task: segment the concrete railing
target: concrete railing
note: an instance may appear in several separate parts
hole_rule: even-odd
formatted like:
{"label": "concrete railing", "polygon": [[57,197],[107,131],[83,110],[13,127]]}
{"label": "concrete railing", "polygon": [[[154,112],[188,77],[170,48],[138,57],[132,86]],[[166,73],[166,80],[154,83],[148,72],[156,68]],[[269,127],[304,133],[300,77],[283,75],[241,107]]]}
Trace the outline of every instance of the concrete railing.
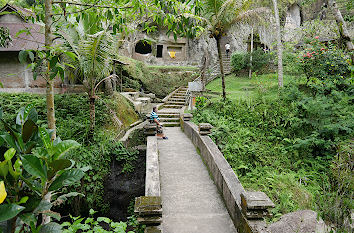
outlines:
{"label": "concrete railing", "polygon": [[160,182],[159,167],[158,154],[157,141],[157,137],[155,136],[148,136],[147,139],[146,163],[146,171],[145,192],[145,196],[160,196]]}
{"label": "concrete railing", "polygon": [[[185,133],[199,150],[200,154],[212,177],[219,191],[223,198],[229,213],[239,233],[262,232],[267,232],[266,228],[266,224],[264,220],[260,218],[256,219],[248,219],[245,215],[246,208],[243,199],[241,202],[241,195],[246,196],[249,194],[243,187],[235,173],[218,148],[216,144],[212,141],[210,137],[206,135],[204,136],[200,135],[199,129],[197,125],[191,122],[183,120],[183,114],[181,114],[181,126]],[[241,210],[243,206],[244,210]]]}
{"label": "concrete railing", "polygon": [[146,162],[145,194],[145,196],[137,197],[135,201],[135,208],[134,212],[138,217],[137,219],[139,223],[147,226],[144,232],[146,233],[155,232],[153,233],[161,232],[162,212],[162,207],[160,185],[159,162],[158,158],[157,137],[155,136],[148,136],[147,139]]}

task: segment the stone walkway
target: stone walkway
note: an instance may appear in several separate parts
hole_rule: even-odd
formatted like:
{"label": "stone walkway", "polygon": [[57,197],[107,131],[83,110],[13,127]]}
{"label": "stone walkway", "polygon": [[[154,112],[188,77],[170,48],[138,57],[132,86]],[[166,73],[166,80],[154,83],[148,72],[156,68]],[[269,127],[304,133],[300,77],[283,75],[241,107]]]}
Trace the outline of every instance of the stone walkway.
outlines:
{"label": "stone walkway", "polygon": [[158,139],[158,143],[160,170],[162,204],[163,208],[163,224],[162,222],[163,233],[237,233],[235,228],[224,204],[206,168],[191,141],[184,134],[179,127],[172,127],[170,128],[164,128],[164,133],[170,138],[167,140],[162,140]]}

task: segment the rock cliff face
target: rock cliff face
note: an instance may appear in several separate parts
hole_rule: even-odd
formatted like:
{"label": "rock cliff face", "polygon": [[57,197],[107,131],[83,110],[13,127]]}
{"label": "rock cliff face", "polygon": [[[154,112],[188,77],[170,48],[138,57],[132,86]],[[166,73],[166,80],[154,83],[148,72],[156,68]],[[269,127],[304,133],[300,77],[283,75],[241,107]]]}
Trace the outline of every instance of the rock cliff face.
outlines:
{"label": "rock cliff face", "polygon": [[[149,64],[160,65],[181,65],[202,66],[205,62],[209,65],[205,72],[207,76],[216,77],[220,72],[215,38],[208,38],[208,34],[196,39],[179,39],[176,41],[165,35],[163,31],[152,36],[148,36],[143,33],[136,33],[128,39],[125,45],[125,54],[133,58],[144,61]],[[283,28],[282,31],[283,41],[294,45],[301,43],[307,37],[312,37],[319,36],[322,41],[331,41],[338,38],[339,33],[331,11],[326,4],[326,0],[318,0],[308,4],[296,3],[288,6],[286,11],[283,15],[282,24]],[[249,49],[250,35],[252,29],[250,25],[244,24],[238,24],[233,26],[223,38],[221,42],[221,46],[223,50],[223,57],[225,61],[226,73],[230,72],[230,59],[226,57],[224,49],[224,44],[229,43],[231,47],[231,52],[247,52]],[[254,27],[254,33],[259,35],[259,39],[258,43],[263,47],[273,50],[275,43],[275,31],[274,18],[271,16],[269,21],[265,24],[260,26]],[[139,41],[144,39],[148,39],[152,41],[151,46],[151,52],[147,54],[137,54],[134,48]],[[342,14],[353,17],[354,11],[346,8],[346,0],[336,0],[342,13]],[[348,27],[351,37],[354,38],[354,23],[348,23]],[[170,54],[171,48],[176,49],[181,48],[176,54],[176,58],[171,58]],[[161,51],[159,55],[159,47]]]}

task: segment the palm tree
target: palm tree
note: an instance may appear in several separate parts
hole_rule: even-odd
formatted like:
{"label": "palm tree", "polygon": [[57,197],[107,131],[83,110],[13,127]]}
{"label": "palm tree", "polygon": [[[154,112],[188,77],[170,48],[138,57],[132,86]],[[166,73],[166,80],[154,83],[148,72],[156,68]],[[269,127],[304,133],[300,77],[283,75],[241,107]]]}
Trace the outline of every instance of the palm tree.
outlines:
{"label": "palm tree", "polygon": [[113,60],[115,57],[115,53],[117,50],[117,44],[108,30],[100,21],[96,20],[95,16],[91,15],[90,17],[81,18],[79,23],[74,27],[72,23],[68,23],[67,27],[64,27],[63,32],[59,36],[63,42],[63,46],[68,55],[65,59],[74,67],[68,72],[77,79],[81,80],[87,92],[90,106],[89,113],[90,111],[90,135],[92,136],[95,126],[95,112],[96,90],[98,86],[104,79],[109,78],[110,73],[113,69]]}
{"label": "palm tree", "polygon": [[281,88],[283,87],[283,63],[282,59],[283,51],[283,45],[281,41],[281,30],[280,23],[279,12],[277,2],[277,0],[272,0],[273,5],[274,9],[274,13],[276,26],[277,49],[278,63],[278,87]]}
{"label": "palm tree", "polygon": [[226,35],[227,30],[233,25],[237,23],[244,22],[253,23],[262,21],[263,12],[264,13],[270,12],[268,8],[261,8],[251,9],[252,5],[252,1],[248,0],[205,0],[203,10],[204,18],[203,18],[207,25],[206,26],[210,38],[214,38],[216,40],[219,62],[222,81],[222,85],[223,99],[226,100],[225,83],[225,79],[222,56],[221,49],[221,44],[220,44],[222,37]]}

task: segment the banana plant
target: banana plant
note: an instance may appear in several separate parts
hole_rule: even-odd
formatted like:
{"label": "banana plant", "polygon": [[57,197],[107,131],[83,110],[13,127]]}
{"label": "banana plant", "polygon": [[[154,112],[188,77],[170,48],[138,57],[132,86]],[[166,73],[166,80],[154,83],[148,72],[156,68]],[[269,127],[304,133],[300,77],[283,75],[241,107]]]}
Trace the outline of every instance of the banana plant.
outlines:
{"label": "banana plant", "polygon": [[[60,196],[61,190],[64,186],[69,186],[79,181],[84,176],[85,168],[78,169],[74,167],[75,163],[73,161],[66,158],[69,151],[80,146],[80,144],[73,140],[62,140],[58,137],[53,141],[51,138],[51,131],[37,125],[38,115],[33,105],[28,105],[20,110],[16,118],[16,125],[12,126],[2,119],[3,114],[0,107],[0,119],[4,126],[6,132],[0,133],[0,146],[9,148],[2,157],[0,155],[0,183],[0,199],[5,196],[2,204],[0,204],[0,221],[12,220],[11,232],[14,232],[16,228],[16,219],[20,219],[21,227],[26,231],[26,229],[31,232],[58,232],[60,225],[54,222],[43,224],[38,224],[38,219],[40,215],[50,216],[60,221],[60,214],[50,210],[53,204],[61,203],[69,197],[79,195],[79,193],[73,193],[65,194]],[[49,196],[59,196],[56,201],[47,197]]]}

